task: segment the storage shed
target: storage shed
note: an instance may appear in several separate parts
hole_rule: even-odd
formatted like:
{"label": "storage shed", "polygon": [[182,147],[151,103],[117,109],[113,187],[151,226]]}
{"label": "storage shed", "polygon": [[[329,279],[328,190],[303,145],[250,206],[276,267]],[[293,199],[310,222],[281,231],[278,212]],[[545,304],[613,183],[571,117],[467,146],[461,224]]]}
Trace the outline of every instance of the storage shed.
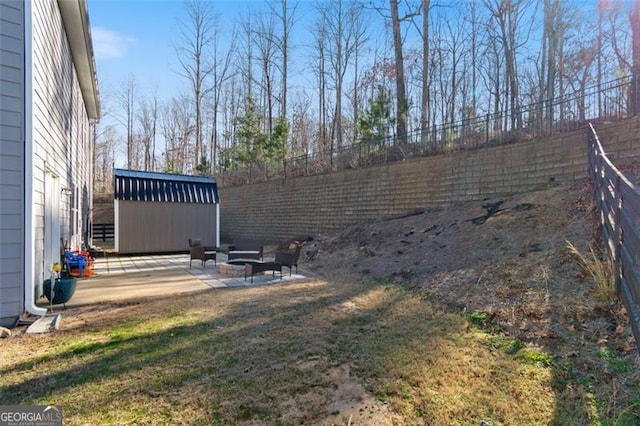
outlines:
{"label": "storage shed", "polygon": [[143,253],[163,253],[184,251],[188,250],[188,238],[200,238],[204,246],[220,246],[219,231],[219,197],[216,181],[208,177],[118,169],[114,169],[114,200],[115,250],[120,254]]}

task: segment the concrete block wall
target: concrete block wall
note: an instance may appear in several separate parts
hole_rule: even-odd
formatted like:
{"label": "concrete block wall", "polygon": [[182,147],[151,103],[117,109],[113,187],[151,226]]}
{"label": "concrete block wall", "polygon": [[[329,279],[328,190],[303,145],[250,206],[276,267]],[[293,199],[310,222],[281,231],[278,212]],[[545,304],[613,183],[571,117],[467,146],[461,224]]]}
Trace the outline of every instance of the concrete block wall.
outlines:
{"label": "concrete block wall", "polygon": [[[246,237],[259,238],[267,242],[279,242],[290,238],[336,230],[347,225],[405,213],[428,207],[444,206],[463,201],[477,200],[538,189],[552,182],[568,182],[587,177],[587,129],[508,145],[414,159],[359,169],[223,188],[219,188],[221,200],[221,234],[223,243]],[[613,159],[620,161],[640,160],[640,121],[635,118],[596,127],[602,143]]]}

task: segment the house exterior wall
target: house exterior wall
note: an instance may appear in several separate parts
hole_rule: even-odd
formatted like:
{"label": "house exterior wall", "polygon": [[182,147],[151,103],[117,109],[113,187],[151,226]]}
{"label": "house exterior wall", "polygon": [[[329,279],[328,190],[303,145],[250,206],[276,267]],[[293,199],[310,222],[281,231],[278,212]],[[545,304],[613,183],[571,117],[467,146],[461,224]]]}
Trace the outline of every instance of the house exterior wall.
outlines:
{"label": "house exterior wall", "polygon": [[22,311],[24,294],[23,290],[24,276],[22,261],[24,250],[24,182],[24,64],[24,6],[22,1],[1,1],[0,6],[0,96],[2,100],[0,104],[0,326],[10,327],[14,325]]}
{"label": "house exterior wall", "polygon": [[188,238],[200,238],[204,246],[215,246],[217,241],[216,218],[216,204],[198,203],[151,202],[137,201],[115,200],[116,228],[116,249],[120,254],[133,253],[151,253],[188,251]]}
{"label": "house exterior wall", "polygon": [[[59,261],[60,239],[68,240],[71,246],[78,245],[89,237],[87,232],[91,206],[93,145],[91,124],[72,55],[60,8],[61,3],[68,9],[69,4],[51,0],[28,1],[18,0],[0,1],[0,143],[0,326],[13,326],[27,306],[34,312],[33,298],[40,296],[43,280],[49,277],[52,261]],[[91,115],[98,116],[97,92],[84,91],[90,95]],[[78,0],[79,12],[74,18],[84,20],[85,0]],[[87,51],[92,61],[91,51],[81,45],[74,50],[77,58]],[[75,33],[84,30],[65,19]],[[85,64],[82,73],[86,82],[87,73]]]}
{"label": "house exterior wall", "polygon": [[35,250],[35,285],[40,290],[43,280],[50,276],[50,263],[59,260],[59,246],[55,246],[57,254],[51,259],[45,259],[45,213],[45,197],[45,180],[48,176],[56,180],[59,191],[60,238],[73,248],[79,246],[86,231],[87,216],[91,207],[91,195],[92,140],[89,120],[82,96],[57,1],[47,0],[32,3],[33,41],[33,195],[33,211],[35,218],[34,236]]}

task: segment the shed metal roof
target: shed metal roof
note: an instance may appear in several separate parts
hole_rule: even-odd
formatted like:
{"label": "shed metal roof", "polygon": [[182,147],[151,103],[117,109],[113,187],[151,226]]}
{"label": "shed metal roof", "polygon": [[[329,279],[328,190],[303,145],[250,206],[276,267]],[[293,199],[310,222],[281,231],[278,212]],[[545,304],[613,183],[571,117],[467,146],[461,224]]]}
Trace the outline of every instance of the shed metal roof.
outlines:
{"label": "shed metal roof", "polygon": [[114,191],[114,198],[120,200],[158,202],[171,202],[212,204],[220,202],[216,182],[213,178],[198,176],[129,170],[125,169],[114,169],[115,186]]}

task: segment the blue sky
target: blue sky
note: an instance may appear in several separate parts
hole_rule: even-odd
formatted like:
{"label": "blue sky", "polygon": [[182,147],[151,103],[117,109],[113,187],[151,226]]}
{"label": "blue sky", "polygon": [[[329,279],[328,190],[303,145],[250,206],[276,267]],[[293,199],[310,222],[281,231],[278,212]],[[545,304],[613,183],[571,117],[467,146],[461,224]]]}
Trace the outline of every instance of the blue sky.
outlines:
{"label": "blue sky", "polygon": [[[131,74],[135,77],[138,88],[146,92],[157,90],[161,97],[179,91],[176,86],[182,84],[179,76],[174,72],[178,70],[175,47],[179,39],[178,26],[178,19],[184,19],[184,6],[181,0],[88,0],[89,13],[99,82],[104,96],[121,87]],[[228,5],[232,2],[216,2],[223,6]]]}
{"label": "blue sky", "polygon": [[[184,0],[87,0],[100,92],[102,112],[101,123],[114,126],[124,135],[123,125],[114,118],[122,113],[117,92],[122,91],[131,76],[135,78],[137,100],[151,101],[155,91],[161,103],[182,93],[189,93],[186,79],[177,73],[180,69],[176,49],[180,42],[179,22],[189,25]],[[213,3],[214,11],[220,15],[221,35],[220,43],[223,51],[240,19],[246,17],[249,10],[268,10],[265,0],[209,0]],[[315,0],[298,0],[299,4],[294,16],[298,22],[294,29],[296,39],[292,49],[303,49],[300,40],[309,37],[310,33],[303,23],[304,19],[308,20],[314,15],[310,12]],[[290,76],[291,82],[297,77],[303,79],[308,78],[303,71]],[[123,152],[117,154],[117,166],[123,166]],[[298,87],[309,85],[302,81]],[[290,0],[290,8],[297,1]]]}
{"label": "blue sky", "polygon": [[[128,80],[129,75],[134,75],[138,92],[151,94],[156,89],[161,100],[184,91],[185,80],[176,73],[179,69],[175,47],[180,41],[178,20],[187,21],[183,0],[87,0],[99,82],[103,99],[103,103]],[[225,43],[224,36],[230,36],[232,29],[240,16],[246,13],[249,8],[265,8],[265,2],[260,0],[212,0],[215,11],[220,14],[223,31],[221,42]],[[296,16],[304,14],[303,6],[313,4],[303,1]]]}

